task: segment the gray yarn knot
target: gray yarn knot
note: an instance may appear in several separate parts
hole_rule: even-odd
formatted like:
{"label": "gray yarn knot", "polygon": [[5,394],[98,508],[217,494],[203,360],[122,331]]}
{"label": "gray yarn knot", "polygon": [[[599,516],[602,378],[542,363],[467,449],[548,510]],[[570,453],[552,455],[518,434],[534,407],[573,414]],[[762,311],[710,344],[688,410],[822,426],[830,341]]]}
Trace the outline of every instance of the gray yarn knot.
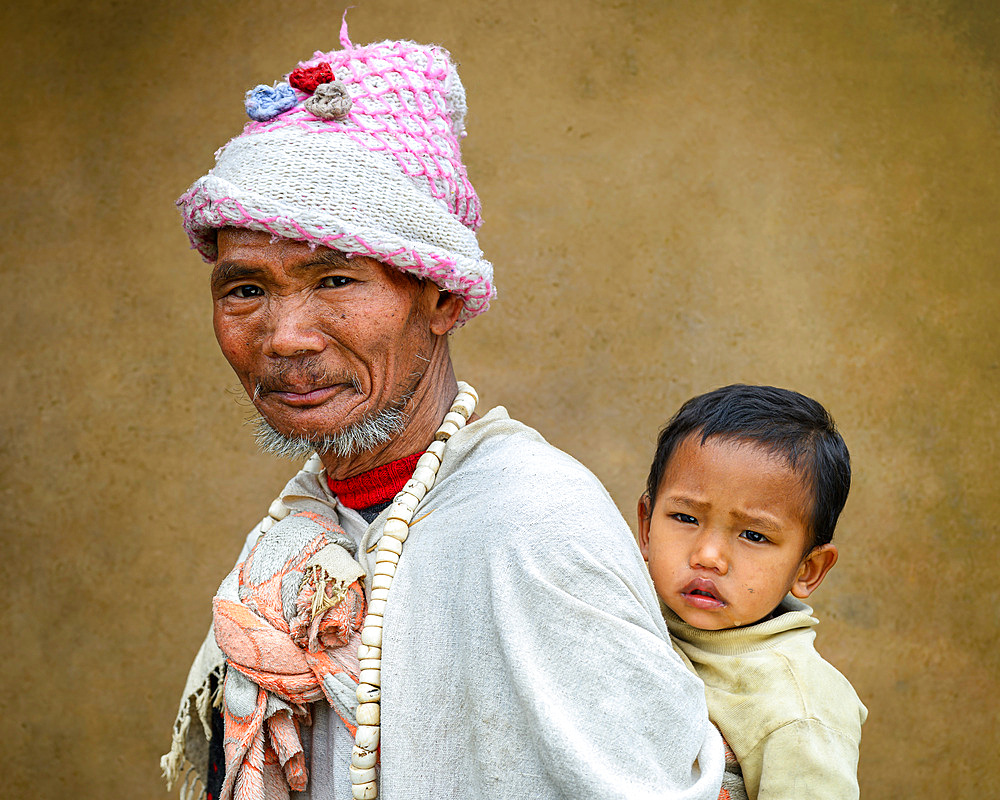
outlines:
{"label": "gray yarn knot", "polygon": [[320,84],[311,97],[306,100],[304,104],[305,109],[315,116],[325,119],[334,120],[342,120],[346,118],[352,106],[352,101],[343,83],[339,79],[332,82]]}

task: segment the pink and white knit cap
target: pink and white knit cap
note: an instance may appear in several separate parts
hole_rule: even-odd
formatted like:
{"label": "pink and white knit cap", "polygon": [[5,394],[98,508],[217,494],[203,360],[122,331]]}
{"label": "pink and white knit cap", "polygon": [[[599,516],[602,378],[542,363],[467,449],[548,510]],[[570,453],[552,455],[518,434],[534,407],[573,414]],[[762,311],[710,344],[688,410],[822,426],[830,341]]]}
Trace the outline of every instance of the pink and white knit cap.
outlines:
{"label": "pink and white knit cap", "polygon": [[[216,166],[177,200],[189,240],[208,262],[217,258],[216,230],[230,225],[329,247],[345,253],[366,255],[430,281],[464,299],[459,325],[486,310],[494,294],[492,265],[484,259],[474,231],[481,225],[480,203],[461,160],[458,138],[465,135],[466,93],[446,50],[405,41],[387,41],[356,47],[347,39],[346,23],[341,31],[342,51],[318,52],[289,75],[292,85],[260,86],[248,94],[248,114],[252,92],[262,90],[270,103],[239,134],[216,153]],[[349,98],[347,114],[325,119],[306,109],[315,86],[295,77],[307,73],[331,75]]]}

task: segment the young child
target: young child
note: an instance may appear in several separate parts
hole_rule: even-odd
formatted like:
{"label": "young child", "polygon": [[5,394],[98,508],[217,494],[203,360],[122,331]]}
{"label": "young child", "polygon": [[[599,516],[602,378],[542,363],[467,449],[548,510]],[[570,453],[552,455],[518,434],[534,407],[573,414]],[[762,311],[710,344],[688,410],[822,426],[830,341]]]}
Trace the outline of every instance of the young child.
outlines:
{"label": "young child", "polygon": [[737,757],[749,800],[804,798],[858,798],[857,767],[861,727],[868,713],[848,681],[815,651],[812,609],[804,603],[838,560],[837,548],[830,541],[850,487],[850,455],[829,414],[819,403],[795,392],[772,387],[732,385],[686,401],[661,432],[645,492],[638,503],[639,540],[675,644],[705,683],[709,714]]}

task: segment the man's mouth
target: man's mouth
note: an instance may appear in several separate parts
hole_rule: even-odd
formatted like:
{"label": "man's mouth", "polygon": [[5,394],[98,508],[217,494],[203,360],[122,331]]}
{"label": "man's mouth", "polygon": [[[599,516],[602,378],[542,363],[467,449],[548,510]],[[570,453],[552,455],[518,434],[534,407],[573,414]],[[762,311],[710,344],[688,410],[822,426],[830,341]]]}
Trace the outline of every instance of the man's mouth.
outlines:
{"label": "man's mouth", "polygon": [[271,395],[284,405],[295,407],[312,407],[322,404],[339,391],[344,388],[344,384],[333,384],[335,385],[312,387],[301,387],[278,389],[262,392],[261,396]]}
{"label": "man's mouth", "polygon": [[254,376],[254,390],[253,401],[268,398],[282,405],[297,408],[309,408],[323,404],[340,392],[352,390],[360,395],[362,388],[356,376],[350,370],[331,368],[318,357],[304,357],[279,360],[268,364],[264,372]]}
{"label": "man's mouth", "polygon": [[360,385],[352,375],[336,374],[317,365],[299,364],[297,365],[284,365],[271,374],[262,376],[256,381],[254,399],[269,398],[283,405],[296,408],[309,408],[321,405],[340,392],[350,389],[360,393]]}
{"label": "man's mouth", "polygon": [[681,594],[687,603],[695,608],[708,609],[718,609],[727,605],[712,581],[705,579],[699,578],[691,581],[682,589]]}

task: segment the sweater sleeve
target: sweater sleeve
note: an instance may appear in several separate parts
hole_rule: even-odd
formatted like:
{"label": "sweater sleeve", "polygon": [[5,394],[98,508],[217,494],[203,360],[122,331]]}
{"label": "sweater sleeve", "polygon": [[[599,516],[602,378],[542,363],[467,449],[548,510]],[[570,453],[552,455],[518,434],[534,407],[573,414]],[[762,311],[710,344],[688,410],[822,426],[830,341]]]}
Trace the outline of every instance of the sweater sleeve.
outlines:
{"label": "sweater sleeve", "polygon": [[[619,798],[631,800],[716,800],[724,770],[721,737],[708,721],[702,683],[684,667],[669,643],[652,588],[630,532],[611,502],[581,502],[577,492],[547,496],[545,509],[526,508],[506,533],[509,546],[492,549],[488,581],[493,624],[506,672],[525,722],[559,796],[578,798]],[[598,497],[603,491],[595,482],[583,496]]]}
{"label": "sweater sleeve", "polygon": [[[857,800],[859,793],[857,774],[859,743],[855,738],[813,719],[802,719],[784,725],[762,740],[750,758],[759,761],[760,784],[756,796],[758,800],[786,800],[797,797],[808,797],[812,800]],[[748,794],[753,797],[752,788],[748,785]]]}

